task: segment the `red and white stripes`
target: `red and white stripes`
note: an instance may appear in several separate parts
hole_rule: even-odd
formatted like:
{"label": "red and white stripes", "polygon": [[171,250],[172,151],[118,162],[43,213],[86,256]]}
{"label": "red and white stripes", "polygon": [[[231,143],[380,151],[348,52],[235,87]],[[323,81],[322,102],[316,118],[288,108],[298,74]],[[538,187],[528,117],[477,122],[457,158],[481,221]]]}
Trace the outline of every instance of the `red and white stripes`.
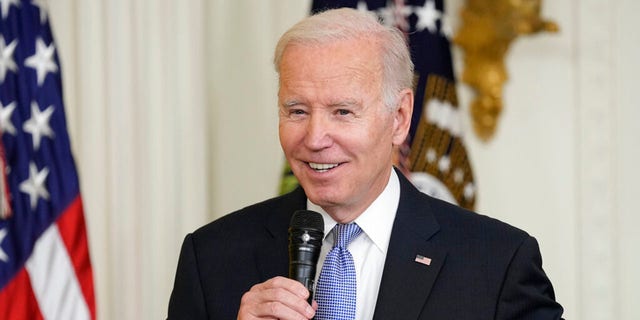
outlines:
{"label": "red and white stripes", "polygon": [[85,226],[82,209],[81,198],[77,197],[69,207],[60,217],[57,222],[51,225],[37,240],[32,254],[27,260],[24,267],[18,273],[0,293],[0,319],[95,319],[95,304],[92,277]]}

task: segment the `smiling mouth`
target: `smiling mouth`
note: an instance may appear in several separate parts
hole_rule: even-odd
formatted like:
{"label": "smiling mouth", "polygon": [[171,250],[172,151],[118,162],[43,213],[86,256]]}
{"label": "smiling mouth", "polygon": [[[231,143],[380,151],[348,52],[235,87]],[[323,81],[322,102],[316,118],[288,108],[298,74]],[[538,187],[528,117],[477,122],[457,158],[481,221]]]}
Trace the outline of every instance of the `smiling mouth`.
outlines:
{"label": "smiling mouth", "polygon": [[308,164],[311,168],[317,172],[325,172],[330,170],[340,165],[338,164],[340,163],[335,164],[331,164],[313,163],[309,162]]}

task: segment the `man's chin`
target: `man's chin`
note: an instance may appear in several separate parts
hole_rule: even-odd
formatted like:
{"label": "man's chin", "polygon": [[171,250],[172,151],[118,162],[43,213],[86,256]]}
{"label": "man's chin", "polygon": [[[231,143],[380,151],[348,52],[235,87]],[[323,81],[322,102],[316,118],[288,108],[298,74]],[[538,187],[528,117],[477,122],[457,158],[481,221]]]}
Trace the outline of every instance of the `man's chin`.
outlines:
{"label": "man's chin", "polygon": [[[307,198],[313,203],[325,209],[328,208],[337,206],[341,203],[340,199],[336,195],[330,194],[326,194],[328,193],[321,190],[312,190],[311,192],[307,192]],[[305,191],[306,193],[306,188]]]}

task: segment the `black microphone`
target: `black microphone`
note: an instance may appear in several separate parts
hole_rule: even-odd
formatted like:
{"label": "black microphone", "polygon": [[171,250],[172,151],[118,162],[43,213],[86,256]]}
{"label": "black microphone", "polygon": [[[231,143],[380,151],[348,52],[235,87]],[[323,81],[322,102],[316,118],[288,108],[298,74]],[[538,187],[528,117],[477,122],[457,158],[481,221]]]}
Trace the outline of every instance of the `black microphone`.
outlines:
{"label": "black microphone", "polygon": [[308,289],[310,294],[308,300],[309,304],[311,304],[314,292],[315,285],[316,267],[319,257],[324,235],[324,223],[322,215],[316,212],[307,210],[298,210],[293,214],[288,231],[289,233],[289,278],[299,281]]}

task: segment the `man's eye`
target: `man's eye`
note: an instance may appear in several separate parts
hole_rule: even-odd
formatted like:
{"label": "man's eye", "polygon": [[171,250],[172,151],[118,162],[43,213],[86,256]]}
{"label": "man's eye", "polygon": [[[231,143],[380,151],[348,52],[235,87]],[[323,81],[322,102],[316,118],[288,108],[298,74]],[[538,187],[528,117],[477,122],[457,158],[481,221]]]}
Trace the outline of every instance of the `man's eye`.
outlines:
{"label": "man's eye", "polygon": [[351,112],[348,110],[344,109],[340,109],[337,111],[339,115],[349,115]]}
{"label": "man's eye", "polygon": [[295,109],[290,112],[294,115],[303,115],[305,114],[304,110],[299,109]]}

